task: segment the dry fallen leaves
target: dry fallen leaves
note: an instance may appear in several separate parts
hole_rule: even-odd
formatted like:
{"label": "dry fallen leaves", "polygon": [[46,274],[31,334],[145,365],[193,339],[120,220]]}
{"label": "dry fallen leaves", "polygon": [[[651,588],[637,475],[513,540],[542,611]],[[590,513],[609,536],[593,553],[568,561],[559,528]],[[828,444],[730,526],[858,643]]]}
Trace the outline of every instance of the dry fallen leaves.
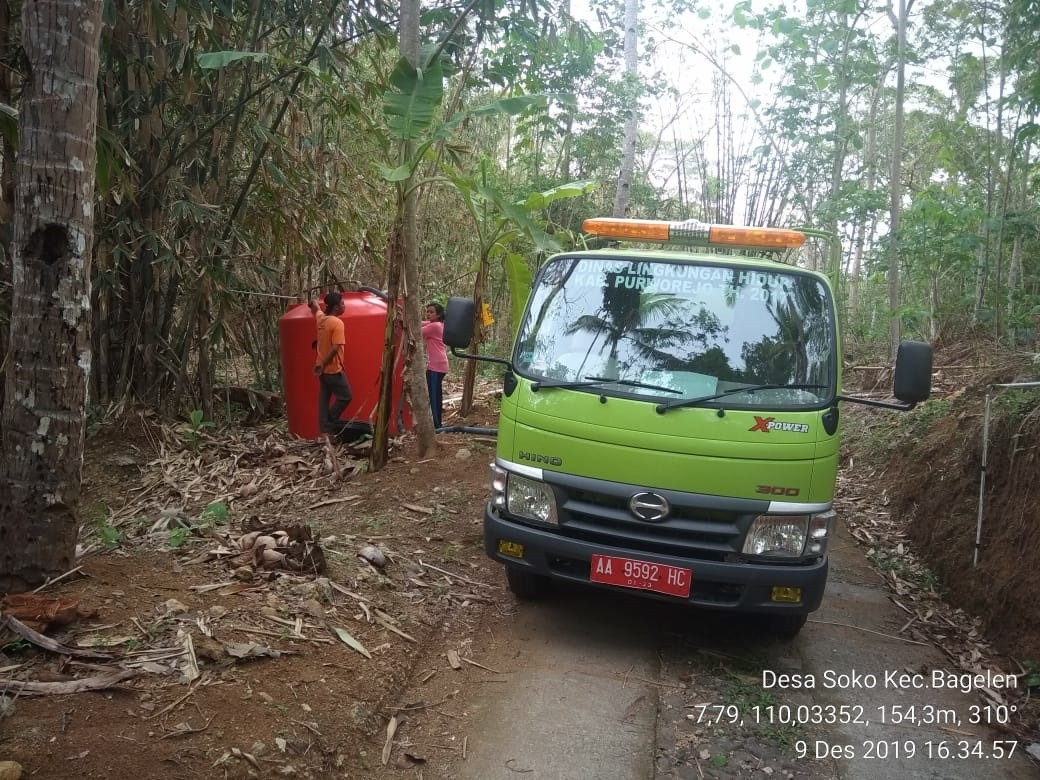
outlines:
{"label": "dry fallen leaves", "polygon": [[[919,561],[909,544],[904,520],[889,513],[876,511],[876,498],[867,485],[868,477],[854,478],[846,471],[839,476],[839,495],[843,496],[840,508],[851,535],[866,547],[869,560],[891,562],[878,571],[892,592],[891,601],[909,615],[898,634],[932,644],[945,654],[954,667],[966,673],[977,674],[989,671],[1006,673],[1007,660],[1000,657],[982,637],[979,619],[970,616],[963,610],[946,604],[935,588],[927,567]],[[980,689],[979,693],[992,703],[1003,704],[1008,702],[996,692]]]}

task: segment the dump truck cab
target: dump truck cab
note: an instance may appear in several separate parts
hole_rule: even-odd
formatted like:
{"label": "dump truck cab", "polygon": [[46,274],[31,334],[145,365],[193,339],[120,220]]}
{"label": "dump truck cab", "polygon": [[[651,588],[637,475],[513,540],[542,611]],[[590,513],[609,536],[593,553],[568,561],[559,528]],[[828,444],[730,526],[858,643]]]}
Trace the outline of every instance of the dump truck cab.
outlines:
{"label": "dump truck cab", "polygon": [[[827,546],[835,521],[833,502],[840,443],[841,358],[837,309],[827,276],[746,252],[750,250],[788,251],[805,239],[798,232],[628,220],[589,220],[585,230],[618,238],[662,242],[663,248],[611,248],[568,252],[552,257],[537,274],[506,370],[495,461],[491,466],[492,494],[483,518],[486,553],[506,566],[509,587],[522,598],[542,595],[551,579],[614,588],[700,607],[758,613],[781,635],[795,635],[822,599],[828,572]],[[445,339],[457,347],[465,337],[466,303],[452,299]],[[904,367],[905,402],[920,400],[928,391]],[[703,250],[722,245],[725,254]]]}

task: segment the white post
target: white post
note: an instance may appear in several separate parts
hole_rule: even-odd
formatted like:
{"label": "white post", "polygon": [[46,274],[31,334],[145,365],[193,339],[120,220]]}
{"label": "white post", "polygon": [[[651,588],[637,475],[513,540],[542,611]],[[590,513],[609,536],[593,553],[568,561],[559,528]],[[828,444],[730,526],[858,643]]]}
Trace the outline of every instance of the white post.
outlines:
{"label": "white post", "polygon": [[991,405],[991,395],[992,385],[988,385],[986,392],[984,410],[984,423],[982,437],[982,460],[980,472],[980,481],[976,536],[973,557],[973,566],[977,566],[978,562],[982,527],[988,453],[988,433]]}
{"label": "white post", "polygon": [[994,388],[1002,389],[1009,388],[1028,388],[1035,389],[1040,388],[1040,382],[1020,382],[1014,383],[988,385],[985,398],[983,436],[982,462],[981,467],[976,537],[974,551],[973,566],[977,566],[979,554],[983,516],[984,499],[988,462],[988,431],[991,412],[991,393]]}

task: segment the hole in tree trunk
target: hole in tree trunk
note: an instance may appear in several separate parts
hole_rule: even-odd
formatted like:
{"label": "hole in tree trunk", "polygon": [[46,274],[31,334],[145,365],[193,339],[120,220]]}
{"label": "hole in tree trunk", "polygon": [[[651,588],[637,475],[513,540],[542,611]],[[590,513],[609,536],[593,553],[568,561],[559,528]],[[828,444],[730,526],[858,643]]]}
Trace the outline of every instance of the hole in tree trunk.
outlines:
{"label": "hole in tree trunk", "polygon": [[51,265],[71,255],[71,250],[68,229],[61,225],[51,223],[35,231],[30,237],[26,246],[26,255],[38,258],[47,265]]}

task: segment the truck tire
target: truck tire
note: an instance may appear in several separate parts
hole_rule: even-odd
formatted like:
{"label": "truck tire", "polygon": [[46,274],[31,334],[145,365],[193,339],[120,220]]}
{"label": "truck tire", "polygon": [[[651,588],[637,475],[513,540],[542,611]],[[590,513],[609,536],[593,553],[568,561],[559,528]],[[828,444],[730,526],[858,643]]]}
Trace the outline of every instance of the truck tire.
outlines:
{"label": "truck tire", "polygon": [[771,614],[765,616],[766,624],[769,631],[775,636],[782,639],[793,639],[800,631],[806,622],[808,615],[804,614]]}
{"label": "truck tire", "polygon": [[506,573],[509,590],[520,599],[536,599],[543,595],[547,588],[548,578],[516,567],[506,566]]}

